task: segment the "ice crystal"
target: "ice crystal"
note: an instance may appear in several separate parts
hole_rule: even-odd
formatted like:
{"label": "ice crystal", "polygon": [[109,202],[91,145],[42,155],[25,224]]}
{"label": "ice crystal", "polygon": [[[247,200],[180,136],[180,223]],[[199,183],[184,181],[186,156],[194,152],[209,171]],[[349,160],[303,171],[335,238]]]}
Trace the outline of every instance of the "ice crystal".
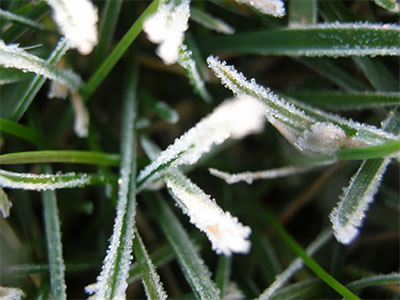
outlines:
{"label": "ice crystal", "polygon": [[98,43],[98,36],[97,27],[98,17],[97,8],[88,0],[46,0],[53,9],[53,17],[61,32],[66,38],[70,47],[72,48],[76,48],[81,54],[86,55],[91,53],[93,48]]}
{"label": "ice crystal", "polygon": [[173,0],[167,3],[161,3],[158,8],[158,9],[154,14],[147,18],[143,24],[143,29],[151,42],[159,44],[157,51],[158,56],[163,60],[165,64],[169,65],[177,62],[179,54],[179,49],[183,42],[184,38],[184,33],[188,28],[188,21],[190,14],[189,6],[190,2],[189,0],[183,0],[179,3]]}
{"label": "ice crystal", "polygon": [[230,255],[233,253],[247,253],[250,249],[250,242],[247,240],[251,232],[250,228],[241,224],[236,217],[232,217],[229,212],[224,212],[215,202],[210,196],[205,194],[199,187],[192,182],[179,171],[175,170],[163,176],[166,184],[172,194],[177,198],[179,206],[190,218],[190,222],[206,234],[212,244],[212,249],[219,254]]}
{"label": "ice crystal", "polygon": [[155,172],[159,167],[168,165],[168,168],[175,167],[184,164],[194,164],[202,155],[210,150],[212,146],[220,144],[229,138],[239,139],[249,134],[260,132],[263,128],[265,118],[263,110],[259,103],[251,97],[245,96],[240,96],[225,101],[220,105],[208,116],[203,119],[187,132],[179,138],[156,158],[152,163],[139,173],[138,182],[146,180],[154,179],[161,176],[162,172]]}
{"label": "ice crystal", "polygon": [[0,286],[0,299],[3,300],[21,300],[25,295],[23,291],[17,288],[13,288],[5,287]]}
{"label": "ice crystal", "polygon": [[248,5],[256,9],[262,13],[265,14],[271,15],[277,17],[283,17],[285,14],[285,10],[283,1],[279,0],[235,0],[239,3]]}

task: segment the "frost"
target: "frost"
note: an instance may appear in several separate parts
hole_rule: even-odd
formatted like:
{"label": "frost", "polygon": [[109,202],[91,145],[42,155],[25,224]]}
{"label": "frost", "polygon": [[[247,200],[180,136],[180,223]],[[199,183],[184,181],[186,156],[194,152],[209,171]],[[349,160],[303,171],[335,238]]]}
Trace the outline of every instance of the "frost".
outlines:
{"label": "frost", "polygon": [[5,287],[0,286],[0,299],[3,300],[18,300],[22,299],[25,295],[23,291],[17,288],[13,288]]}
{"label": "frost", "polygon": [[377,160],[364,161],[355,175],[351,178],[349,186],[345,188],[338,204],[331,212],[330,217],[335,236],[340,243],[349,244],[358,236],[360,227],[365,216],[365,213],[368,208],[370,203],[372,202],[380,184],[382,177],[391,159],[387,158],[380,161],[377,171],[372,178],[368,178],[368,173],[373,172],[371,169],[371,164],[377,164]]}
{"label": "frost", "polygon": [[285,14],[285,10],[283,1],[279,0],[235,0],[239,3],[248,5],[256,9],[262,13],[265,14],[271,15],[277,17],[283,17]]}
{"label": "frost", "polygon": [[255,180],[266,179],[273,179],[293,175],[304,173],[319,167],[327,165],[333,163],[333,161],[329,161],[319,164],[315,164],[294,166],[290,166],[262,171],[252,172],[245,172],[236,174],[232,174],[211,168],[209,169],[209,173],[224,180],[229,184],[231,184],[239,182],[244,181],[250,184]]}
{"label": "frost", "polygon": [[0,187],[15,189],[34,190],[38,191],[45,190],[52,190],[65,188],[69,188],[82,187],[90,183],[90,177],[86,174],[64,173],[66,174],[40,174],[40,175],[28,173],[17,173],[4,170],[0,170]]}
{"label": "frost", "polygon": [[156,12],[145,20],[143,24],[143,29],[151,42],[159,44],[157,51],[158,56],[163,60],[165,64],[169,65],[177,62],[179,54],[179,49],[183,42],[184,38],[184,33],[188,28],[188,21],[190,14],[189,6],[190,2],[189,0],[182,0],[178,5],[175,0],[173,0],[167,3],[161,3]]}
{"label": "frost", "polygon": [[97,8],[88,0],[46,0],[53,9],[53,17],[61,32],[66,38],[70,47],[75,48],[82,54],[86,55],[92,52],[93,47],[97,44],[98,40],[97,24],[98,18]]}
{"label": "frost", "polygon": [[[330,154],[342,147],[357,147],[369,145],[378,145],[390,141],[398,141],[398,136],[393,135],[375,127],[344,119],[337,115],[327,113],[303,104],[295,103],[290,103],[276,95],[268,89],[256,83],[255,79],[247,80],[243,73],[238,73],[233,66],[226,65],[225,61],[221,63],[217,57],[209,56],[207,60],[209,66],[224,85],[237,95],[249,95],[259,100],[263,105],[266,116],[269,122],[280,131],[280,132],[288,141],[301,150],[305,149]],[[346,134],[345,130],[351,131],[351,135]],[[317,134],[323,134],[322,138],[318,138]],[[325,134],[324,130],[329,130]],[[324,140],[324,138],[329,139],[333,140]]]}
{"label": "frost", "polygon": [[203,119],[199,123],[184,134],[165,150],[149,165],[138,174],[138,182],[149,181],[161,176],[162,172],[156,172],[159,167],[166,166],[170,168],[185,164],[194,164],[202,155],[210,150],[212,146],[220,144],[229,138],[239,139],[249,134],[260,132],[263,128],[265,116],[261,105],[251,97],[245,96],[240,96],[225,101],[220,105],[208,116]]}
{"label": "frost", "polygon": [[58,98],[65,99],[68,95],[68,88],[64,85],[59,83],[59,82],[52,80],[50,83],[50,88],[48,94],[48,98],[52,99],[53,98]]}
{"label": "frost", "polygon": [[88,137],[89,116],[88,112],[79,93],[75,92],[71,94],[71,98],[75,115],[74,130],[78,137]]}
{"label": "frost", "polygon": [[222,298],[222,300],[242,300],[246,299],[246,297],[244,293],[239,289],[238,285],[234,282],[228,282],[225,288],[224,294]]}
{"label": "frost", "polygon": [[82,81],[79,76],[71,71],[69,71],[58,69],[44,60],[27,52],[23,49],[19,48],[17,44],[7,45],[0,39],[0,65],[1,65],[7,68],[14,68],[22,70],[24,72],[33,72],[39,75],[41,75],[49,79],[55,80],[67,86],[70,90],[75,91],[82,85]]}
{"label": "frost", "polygon": [[12,202],[10,202],[7,195],[1,187],[0,190],[0,212],[2,217],[5,218],[9,217],[11,206],[12,208]]}
{"label": "frost", "polygon": [[207,102],[211,101],[211,97],[205,87],[205,84],[200,75],[196,67],[196,63],[192,57],[192,52],[187,50],[187,46],[183,44],[180,48],[178,62],[185,70],[192,86],[193,86],[196,92]]}
{"label": "frost", "polygon": [[[47,28],[41,24],[40,23],[28,18],[12,13],[11,12],[0,9],[0,18],[2,18],[7,19],[11,21],[20,23],[40,30],[44,30]],[[3,25],[5,23],[4,21]]]}
{"label": "frost", "polygon": [[242,225],[239,221],[228,212],[224,212],[217,204],[196,185],[193,183],[178,170],[174,170],[173,172],[167,173],[164,177],[167,186],[172,194],[178,199],[178,203],[181,208],[190,218],[190,222],[206,234],[212,244],[212,249],[219,254],[230,255],[233,253],[247,253],[250,249],[250,242],[247,240],[251,232],[250,228]]}
{"label": "frost", "polygon": [[[260,300],[266,300],[271,299],[274,293],[284,285],[293,275],[295,273],[302,268],[303,264],[303,260],[301,258],[297,258],[281,273],[277,276],[274,282],[266,289],[263,292],[257,299]],[[331,231],[324,231],[307,247],[306,252],[308,256],[311,256],[323,246],[331,237]]]}

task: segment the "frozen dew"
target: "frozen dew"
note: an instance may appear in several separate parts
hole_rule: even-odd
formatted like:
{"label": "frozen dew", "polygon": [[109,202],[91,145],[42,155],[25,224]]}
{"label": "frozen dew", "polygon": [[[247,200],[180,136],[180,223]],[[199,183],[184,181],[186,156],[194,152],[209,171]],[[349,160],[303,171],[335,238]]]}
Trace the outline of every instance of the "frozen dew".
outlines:
{"label": "frozen dew", "polygon": [[343,244],[349,244],[357,237],[364,218],[369,205],[374,199],[374,197],[378,190],[383,175],[391,159],[387,158],[388,159],[383,159],[377,171],[371,179],[366,178],[366,172],[364,170],[367,164],[376,163],[376,161],[364,161],[356,173],[351,179],[348,187],[345,188],[338,204],[332,211],[330,215],[330,218],[336,239]]}
{"label": "frozen dew", "polygon": [[236,0],[238,3],[248,5],[256,9],[262,13],[265,14],[271,15],[275,17],[283,17],[285,14],[285,10],[283,1],[279,0]]}
{"label": "frozen dew", "polygon": [[179,205],[182,209],[190,218],[190,222],[206,234],[212,245],[212,249],[219,254],[230,255],[233,253],[247,253],[250,249],[250,243],[248,239],[251,232],[250,228],[241,224],[236,217],[232,217],[229,212],[224,212],[215,202],[210,196],[205,194],[198,186],[193,183],[178,170],[174,171],[164,175],[164,179],[169,190],[175,197],[178,201]]}
{"label": "frozen dew", "polygon": [[188,28],[188,21],[190,14],[189,6],[190,2],[189,0],[182,0],[179,4],[174,0],[167,3],[161,3],[156,12],[145,20],[143,24],[143,29],[146,33],[150,41],[159,45],[156,51],[158,56],[168,65],[178,62],[179,51],[184,39],[184,33]]}
{"label": "frozen dew", "polygon": [[23,291],[17,288],[6,287],[0,286],[0,299],[5,300],[19,300],[26,296],[25,295]]}
{"label": "frozen dew", "polygon": [[87,137],[88,133],[89,119],[89,115],[87,110],[79,93],[75,92],[71,94],[71,98],[75,115],[74,130],[75,132],[78,137]]}
{"label": "frozen dew", "polygon": [[184,134],[165,150],[149,165],[139,173],[138,182],[146,180],[154,179],[161,176],[162,172],[156,172],[157,169],[164,165],[169,165],[165,170],[166,171],[170,168],[185,164],[194,164],[205,153],[209,152],[212,146],[220,144],[229,138],[240,139],[249,134],[259,132],[263,129],[265,117],[263,109],[259,102],[248,96],[244,95],[226,100],[221,104],[208,116],[203,119],[187,132]]}
{"label": "frozen dew", "polygon": [[93,47],[98,43],[98,34],[97,29],[98,15],[97,8],[88,0],[46,0],[53,9],[53,17],[61,32],[66,38],[70,47],[75,48],[83,55],[91,54]]}

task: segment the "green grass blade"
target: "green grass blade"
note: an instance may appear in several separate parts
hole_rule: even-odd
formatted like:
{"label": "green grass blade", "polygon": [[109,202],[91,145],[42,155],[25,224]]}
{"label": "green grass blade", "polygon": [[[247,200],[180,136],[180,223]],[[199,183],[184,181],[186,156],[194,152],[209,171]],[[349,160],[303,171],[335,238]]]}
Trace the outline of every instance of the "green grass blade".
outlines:
{"label": "green grass blade", "polygon": [[[15,103],[12,110],[10,110],[8,114],[4,117],[11,120],[16,121],[20,120],[23,115],[45,82],[46,78],[40,75],[36,75],[27,88],[23,95],[19,100],[18,103]],[[66,43],[65,39],[61,39],[58,43],[55,49],[47,60],[46,63],[50,65],[53,65],[59,61],[61,57],[65,54],[68,49],[67,43]]]}
{"label": "green grass blade", "polygon": [[[64,276],[65,271],[65,267],[63,259],[62,250],[61,233],[59,216],[58,212],[56,195],[54,191],[42,191],[42,198],[44,213],[44,223],[46,235],[50,280],[51,290],[53,298],[62,300],[66,298],[66,288]],[[44,166],[45,172],[51,172],[50,167]]]}
{"label": "green grass blade", "polygon": [[113,38],[119,14],[121,9],[122,4],[123,0],[107,0],[104,4],[103,12],[102,13],[102,17],[99,28],[99,40],[97,45],[95,49],[93,60],[93,65],[96,66],[100,65],[101,63],[106,57],[111,47],[112,39]]}
{"label": "green grass blade", "polygon": [[358,297],[329,274],[314,260],[310,257],[307,254],[302,248],[290,235],[278,222],[274,215],[268,211],[265,211],[267,220],[276,230],[278,234],[283,240],[288,247],[299,257],[300,257],[308,268],[312,271],[321,279],[333,289],[342,296],[347,299],[361,299]]}
{"label": "green grass blade", "polygon": [[219,256],[218,261],[215,278],[216,283],[217,287],[220,291],[220,296],[222,299],[225,292],[225,289],[230,280],[232,264],[232,258],[228,256],[223,255]]}
{"label": "green grass blade", "polygon": [[326,91],[307,91],[305,92],[286,93],[290,96],[305,103],[321,107],[339,110],[344,109],[344,110],[372,108],[386,106],[400,105],[400,92],[353,92],[345,93]]}
{"label": "green grass blade", "polygon": [[172,109],[166,102],[160,101],[156,101],[152,96],[142,89],[139,89],[138,93],[139,99],[140,99],[142,103],[151,108],[159,117],[168,122],[174,124],[179,120],[179,116],[176,110]]}
{"label": "green grass blade", "polygon": [[399,155],[400,149],[400,141],[396,141],[394,142],[390,142],[375,146],[356,148],[340,149],[336,154],[336,158],[339,160],[361,160],[378,158],[395,155]]}
{"label": "green grass blade", "polygon": [[204,41],[203,45],[205,51],[209,52],[224,51],[246,54],[278,55],[301,56],[319,56],[338,57],[355,56],[400,55],[400,47],[398,41],[400,38],[400,27],[396,25],[386,25],[360,24],[351,23],[347,24],[331,24],[305,26],[301,28],[286,29],[282,29],[270,31],[256,31],[236,34],[225,36],[211,37]]}
{"label": "green grass blade", "polygon": [[43,135],[43,134],[36,130],[22,125],[15,122],[0,118],[0,131],[6,133],[13,135],[31,143],[39,147],[53,148],[51,144]]}
{"label": "green grass blade", "polygon": [[200,9],[194,8],[196,7],[191,7],[190,10],[190,18],[200,24],[207,28],[212,29],[212,30],[226,34],[230,34],[234,33],[235,30],[229,25],[223,21],[218,18],[215,17]]}
{"label": "green grass blade", "polygon": [[347,285],[348,288],[354,290],[358,291],[364,288],[373,286],[388,285],[398,285],[400,282],[400,274],[398,273],[393,273],[391,274],[375,275],[360,279],[352,282]]}
{"label": "green grass blade", "polygon": [[[275,292],[279,290],[298,270],[302,268],[303,262],[301,258],[297,258],[287,267],[285,271],[284,271],[278,275],[273,283],[259,296],[258,300],[265,300],[269,299],[273,296]],[[331,231],[327,230],[320,233],[317,237],[307,248],[305,252],[308,257],[310,257],[323,246],[328,242],[332,235]]]}
{"label": "green grass blade", "polygon": [[356,91],[363,90],[367,89],[367,86],[359,81],[336,65],[332,62],[325,58],[306,58],[298,58],[298,61],[316,72],[320,75],[328,79],[346,91]]}
{"label": "green grass blade", "polygon": [[40,175],[28,173],[20,173],[12,172],[0,169],[0,186],[6,188],[30,190],[35,190],[39,191],[44,190],[51,190],[67,188],[81,188],[90,185],[94,185],[110,183],[116,183],[119,177],[115,176],[83,173],[47,174],[40,174]]}
{"label": "green grass blade", "polygon": [[295,1],[289,1],[289,26],[294,27],[298,25],[315,24],[317,19],[317,0],[299,0]]}
{"label": "green grass blade", "polygon": [[81,77],[71,71],[67,71],[62,69],[59,69],[53,64],[27,52],[21,48],[14,45],[5,45],[1,40],[0,45],[0,65],[1,65],[7,68],[14,68],[19,69],[25,72],[32,72],[50,79],[57,81],[66,86],[73,91],[78,90],[82,83]]}
{"label": "green grass blade", "polygon": [[318,289],[321,284],[319,280],[315,279],[310,279],[312,280],[303,281],[289,285],[286,287],[279,290],[275,293],[271,299],[277,300],[282,299],[288,300],[303,299],[311,299],[318,295],[314,292],[319,290]]}
{"label": "green grass blade", "polygon": [[18,15],[11,12],[0,9],[0,21],[1,23],[5,22],[2,20],[8,20],[12,22],[18,23],[32,28],[40,30],[45,30],[45,27],[40,23],[34,20],[32,20],[23,16]]}
{"label": "green grass blade", "polygon": [[135,237],[133,241],[133,250],[141,270],[142,276],[142,281],[145,288],[146,294],[148,299],[154,300],[161,299],[166,299],[167,295],[165,292],[159,277],[143,243],[142,239],[138,233],[137,229],[135,229]]}
{"label": "green grass blade", "polygon": [[81,91],[83,97],[86,102],[93,94],[98,87],[100,85],[120,59],[142,30],[142,26],[145,19],[150,15],[155,12],[158,6],[159,0],[154,0],[147,8],[131,27],[104,62],[100,66],[90,78],[86,84]]}
{"label": "green grass blade", "polygon": [[398,13],[400,9],[399,3],[395,0],[374,0],[375,4],[388,10],[392,12],[396,12]]}
{"label": "green grass blade", "polygon": [[157,219],[164,233],[175,252],[183,273],[187,281],[190,285],[197,299],[219,299],[219,292],[211,278],[210,272],[198,254],[191,240],[183,227],[172,211],[158,193],[155,198],[148,201],[151,205]]}
{"label": "green grass blade", "polygon": [[118,166],[120,163],[120,154],[115,154],[91,151],[84,151],[70,150],[68,151],[56,150],[53,151],[34,151],[14,153],[0,155],[0,164],[15,164],[38,163],[72,163],[89,164],[93,164],[101,166]]}
{"label": "green grass blade", "polygon": [[0,85],[5,85],[7,84],[14,83],[22,81],[26,81],[30,79],[31,78],[31,74],[25,73],[17,69],[10,69],[2,67],[0,67]]}
{"label": "green grass blade", "polygon": [[136,135],[135,124],[137,112],[137,105],[136,92],[138,80],[138,67],[130,65],[128,73],[126,77],[123,111],[123,116],[121,148],[120,181],[118,195],[117,209],[113,232],[101,272],[97,279],[96,283],[86,287],[86,291],[92,295],[90,299],[124,299],[126,290],[128,286],[128,276],[129,268],[132,258],[132,241],[134,237],[134,229],[136,209]]}

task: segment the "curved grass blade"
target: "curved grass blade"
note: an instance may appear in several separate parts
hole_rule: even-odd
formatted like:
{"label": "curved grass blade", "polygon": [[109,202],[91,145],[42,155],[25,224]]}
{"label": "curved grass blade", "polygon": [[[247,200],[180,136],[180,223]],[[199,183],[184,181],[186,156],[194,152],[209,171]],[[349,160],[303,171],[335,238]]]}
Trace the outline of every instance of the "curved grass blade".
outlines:
{"label": "curved grass blade", "polygon": [[375,4],[386,9],[387,10],[393,12],[397,12],[397,14],[400,10],[400,6],[399,3],[395,0],[374,0]]}
{"label": "curved grass blade", "polygon": [[156,10],[158,6],[159,0],[154,0],[134,23],[116,46],[112,52],[107,58],[100,66],[90,78],[86,84],[81,91],[81,95],[86,102],[92,95],[101,83],[107,76],[139,34],[141,31],[144,20]]}
{"label": "curved grass blade", "polygon": [[15,122],[0,118],[0,131],[13,135],[31,143],[38,146],[39,148],[43,147],[50,148],[54,148],[51,144],[43,135],[43,134],[29,127],[24,126]]}
{"label": "curved grass blade", "polygon": [[125,293],[128,286],[128,273],[132,258],[132,241],[134,237],[134,229],[136,209],[136,138],[135,122],[137,112],[136,103],[136,91],[138,79],[138,69],[136,66],[130,66],[128,75],[126,78],[123,112],[120,175],[117,207],[117,211],[113,231],[108,249],[100,275],[97,278],[97,282],[91,285],[86,287],[86,292],[93,295],[89,298],[98,300],[107,299],[114,300],[125,299]]}
{"label": "curved grass blade", "polygon": [[[59,216],[58,212],[56,195],[54,191],[42,191],[42,198],[44,213],[44,223],[46,235],[50,280],[51,290],[53,298],[62,300],[66,299],[66,288],[64,276],[65,271],[65,267],[63,259],[62,250],[61,233]],[[43,170],[46,172],[51,172],[50,167],[45,165]]]}
{"label": "curved grass blade", "polygon": [[348,284],[347,287],[353,290],[358,291],[364,288],[373,286],[388,285],[398,285],[400,282],[400,273],[392,273],[390,274],[374,275],[354,281]]}
{"label": "curved grass blade", "polygon": [[[276,276],[275,281],[266,289],[262,293],[258,298],[260,300],[266,300],[271,298],[282,286],[286,284],[294,274],[303,267],[303,260],[299,257],[292,262],[283,272]],[[332,236],[331,230],[326,230],[317,236],[317,237],[307,248],[305,252],[308,257],[310,257],[323,246],[327,243]]]}
{"label": "curved grass blade", "polygon": [[[343,244],[349,244],[358,236],[360,227],[365,216],[365,213],[378,190],[383,175],[387,167],[391,160],[390,158],[380,158],[378,159],[364,160],[355,175],[351,178],[348,186],[343,190],[343,194],[340,198],[340,201],[330,214],[330,218],[336,239]],[[399,133],[400,124],[399,119],[400,113],[396,109],[389,117],[384,124],[384,129],[391,132]]]}
{"label": "curved grass blade", "polygon": [[16,14],[11,12],[0,9],[0,23],[4,20],[8,20],[12,22],[18,23],[32,28],[40,30],[46,30],[46,28],[40,23],[34,20]]}
{"label": "curved grass blade", "polygon": [[359,300],[360,298],[358,297],[329,274],[314,260],[309,256],[307,254],[302,248],[290,235],[278,222],[273,214],[267,210],[264,211],[267,220],[276,230],[279,235],[285,243],[298,257],[302,259],[306,266],[312,271],[321,279],[333,289],[342,296],[347,299],[355,299]]}
{"label": "curved grass blade", "polygon": [[339,110],[361,109],[388,106],[400,105],[400,92],[353,92],[345,93],[326,91],[309,91],[303,92],[288,93],[288,95],[302,102],[316,106]]}
{"label": "curved grass blade", "polygon": [[218,18],[215,17],[202,10],[198,9],[194,7],[190,7],[190,18],[200,24],[209,29],[226,34],[231,34],[235,32],[235,30],[229,25],[223,21]]}
{"label": "curved grass blade", "polygon": [[197,252],[187,233],[174,214],[158,193],[151,200],[147,201],[152,207],[156,217],[164,233],[175,252],[183,273],[187,281],[190,285],[197,299],[219,299],[219,292],[211,278],[210,272]]}
{"label": "curved grass blade", "polygon": [[167,294],[165,292],[159,277],[140,236],[138,233],[137,229],[135,229],[135,237],[133,241],[133,250],[138,262],[142,275],[142,281],[145,288],[146,294],[148,299],[155,300],[159,299],[163,300],[167,298]]}
{"label": "curved grass blade", "polygon": [[0,155],[0,164],[15,164],[38,163],[72,163],[89,164],[93,164],[101,166],[118,166],[120,163],[120,154],[115,154],[91,151],[84,151],[70,150],[66,151],[60,150],[55,150],[53,151],[36,151],[13,153]]}
{"label": "curved grass blade", "polygon": [[299,28],[287,29],[281,29],[270,31],[256,31],[236,34],[225,36],[211,37],[204,41],[204,50],[208,52],[225,51],[246,54],[278,55],[301,56],[321,56],[336,57],[359,56],[380,56],[389,55],[393,56],[400,55],[400,47],[398,41],[400,38],[400,26],[396,25],[379,25],[364,23],[348,23],[346,24],[336,23],[330,24],[310,25]]}
{"label": "curved grass blade", "polygon": [[[36,75],[29,85],[24,93],[20,98],[18,102],[13,105],[13,109],[8,112],[6,118],[11,120],[16,121],[20,120],[23,115],[43,85],[46,80],[45,76]],[[46,61],[46,64],[53,65],[59,61],[61,57],[65,54],[68,49],[66,41],[63,37],[58,43],[56,47],[49,57]]]}
{"label": "curved grass blade", "polygon": [[81,77],[71,71],[62,70],[57,68],[52,64],[40,58],[29,53],[15,45],[7,45],[2,41],[0,41],[0,65],[1,65],[7,68],[14,68],[19,69],[25,72],[32,72],[50,79],[57,81],[66,86],[71,90],[74,91],[78,90],[82,83]]}
{"label": "curved grass blade", "polygon": [[28,173],[17,173],[4,170],[0,170],[0,187],[15,189],[34,190],[38,191],[45,190],[51,190],[67,188],[78,188],[90,185],[94,185],[110,183],[116,183],[118,179],[117,176],[110,176],[95,174],[80,173],[50,174],[40,174],[40,175]]}
{"label": "curved grass blade", "polygon": [[283,99],[278,97],[271,91],[257,84],[254,79],[248,81],[243,74],[237,72],[233,66],[229,66],[214,57],[210,56],[207,60],[210,67],[221,80],[226,87],[232,90],[234,94],[239,95],[244,94],[257,99],[263,103],[266,116],[269,122],[278,129],[284,137],[301,151],[309,151],[328,155],[332,155],[342,148],[361,147],[369,145],[377,145],[389,142],[398,142],[398,137],[375,127],[355,122],[351,120],[346,120],[336,115],[330,114],[324,112],[305,105],[290,103]]}

